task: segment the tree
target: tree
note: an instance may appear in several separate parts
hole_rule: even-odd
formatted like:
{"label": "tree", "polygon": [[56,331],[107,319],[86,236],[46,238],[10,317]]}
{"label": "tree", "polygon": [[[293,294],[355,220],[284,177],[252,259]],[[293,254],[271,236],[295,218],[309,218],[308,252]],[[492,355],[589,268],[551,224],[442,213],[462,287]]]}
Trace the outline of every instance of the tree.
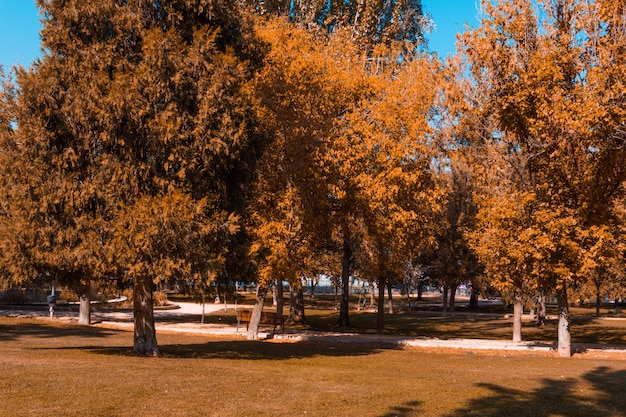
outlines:
{"label": "tree", "polygon": [[[102,218],[111,222],[112,239],[89,239],[89,245],[110,250],[107,260],[115,261],[118,272],[134,280],[135,352],[140,355],[158,355],[152,312],[152,288],[157,279],[183,269],[206,276],[210,263],[200,260],[199,251],[210,261],[228,252],[228,240],[215,239],[214,231],[233,236],[244,199],[243,185],[253,170],[260,139],[251,134],[252,120],[245,88],[254,68],[260,65],[263,47],[254,36],[251,24],[238,8],[219,0],[168,2],[135,1],[116,2],[42,1],[37,2],[44,14],[42,35],[44,55],[29,72],[19,76],[18,111],[15,134],[23,145],[20,152],[28,162],[56,174],[34,187],[36,196],[52,191],[40,210],[42,224],[61,213],[63,219],[73,222],[80,220],[69,211],[71,205],[58,206],[77,195],[83,197],[87,208],[85,223]],[[90,235],[77,228],[76,237],[81,241]],[[64,187],[57,189],[54,182],[58,177]],[[189,241],[191,236],[201,236],[192,246]]]}
{"label": "tree", "polygon": [[107,190],[110,171],[101,168],[96,159],[93,143],[94,136],[84,124],[83,109],[89,105],[83,93],[88,87],[83,80],[77,80],[73,89],[64,88],[59,66],[54,62],[38,62],[29,70],[18,68],[15,75],[19,88],[4,84],[3,108],[8,112],[3,118],[6,125],[2,132],[3,155],[6,159],[2,165],[3,194],[2,209],[2,253],[12,282],[32,280],[39,276],[45,276],[68,285],[80,294],[79,324],[90,325],[90,297],[92,281],[101,279],[110,268],[104,244],[110,236],[111,204]]}
{"label": "tree", "polygon": [[[331,135],[354,94],[346,85],[346,62],[332,52],[325,41],[317,38],[311,33],[280,18],[258,21],[258,34],[270,47],[265,66],[255,77],[254,89],[258,102],[255,108],[263,135],[273,139],[259,162],[255,186],[254,203],[250,207],[250,219],[253,225],[255,244],[254,250],[258,264],[260,288],[267,289],[274,281],[280,291],[283,281],[289,282],[293,289],[301,288],[301,276],[314,269],[311,264],[312,253],[324,244],[315,245],[316,241],[325,242],[323,223],[325,180],[316,158],[324,140]],[[278,311],[282,318],[282,297],[278,297]],[[250,326],[249,337],[254,338],[256,333],[254,326]]]}
{"label": "tree", "polygon": [[424,32],[430,27],[430,23],[423,13],[421,0],[377,0],[373,1],[353,0],[349,1],[339,0],[315,0],[311,1],[297,0],[243,0],[261,15],[278,15],[289,19],[289,21],[300,25],[309,30],[315,30],[320,29],[328,33],[344,30],[349,30],[356,43],[366,50],[377,44],[389,44],[400,41],[407,41],[413,45],[424,44]]}
{"label": "tree", "polygon": [[360,259],[360,275],[377,284],[379,289],[377,332],[382,333],[384,324],[384,291],[389,280],[398,279],[402,276],[405,263],[414,259],[424,247],[432,242],[434,226],[433,219],[438,207],[441,193],[434,182],[431,167],[432,153],[429,140],[432,130],[429,120],[434,116],[431,111],[438,96],[438,74],[436,65],[426,58],[403,63],[396,68],[390,67],[383,73],[369,75],[372,94],[361,102],[345,119],[346,125],[342,136],[334,142],[331,156],[344,175],[342,188],[352,190],[356,212],[361,214],[362,223]]}
{"label": "tree", "polygon": [[533,1],[523,0],[506,0],[496,4],[482,2],[486,13],[480,28],[465,35],[462,40],[462,49],[467,58],[474,91],[467,99],[493,130],[482,138],[488,141],[504,141],[512,152],[517,153],[529,188],[524,195],[530,198],[530,220],[524,240],[536,242],[532,264],[537,286],[556,290],[559,308],[559,355],[569,356],[571,352],[567,290],[579,271],[585,248],[583,238],[588,228],[605,223],[610,216],[611,201],[620,194],[624,175],[623,120],[623,94],[617,92],[626,67],[615,60],[624,55],[622,35],[625,24],[614,16],[621,16],[625,5],[621,2],[598,1],[582,3],[568,0]]}

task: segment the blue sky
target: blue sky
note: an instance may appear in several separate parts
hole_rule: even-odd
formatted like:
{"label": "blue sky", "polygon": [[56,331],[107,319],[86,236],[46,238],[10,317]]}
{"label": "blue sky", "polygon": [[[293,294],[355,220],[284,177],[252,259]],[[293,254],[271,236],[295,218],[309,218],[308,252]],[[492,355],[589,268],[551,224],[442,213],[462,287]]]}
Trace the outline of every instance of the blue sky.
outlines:
{"label": "blue sky", "polygon": [[455,52],[456,33],[465,31],[466,25],[474,29],[478,27],[478,8],[479,0],[422,0],[422,5],[424,13],[430,14],[435,24],[435,29],[428,37],[430,50],[438,53],[441,59]]}
{"label": "blue sky", "polygon": [[[40,53],[40,42],[39,33],[40,27],[38,11],[33,0],[0,0],[0,63],[7,72],[13,65],[20,65],[28,66]],[[428,36],[430,50],[437,52],[442,59],[455,51],[456,33],[464,30],[466,23],[475,28],[478,24],[476,4],[478,0],[422,0],[424,12],[430,13],[437,28]]]}

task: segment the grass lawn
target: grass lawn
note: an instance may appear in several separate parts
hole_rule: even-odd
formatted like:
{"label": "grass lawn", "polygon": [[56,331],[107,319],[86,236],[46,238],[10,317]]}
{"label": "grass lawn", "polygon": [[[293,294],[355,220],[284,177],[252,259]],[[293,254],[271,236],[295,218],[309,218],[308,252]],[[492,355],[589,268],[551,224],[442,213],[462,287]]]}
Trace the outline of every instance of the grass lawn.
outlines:
{"label": "grass lawn", "polygon": [[0,318],[0,416],[280,416],[487,416],[626,416],[626,358],[613,355],[586,354],[563,360],[552,353],[488,353],[446,350],[380,349],[367,346],[261,342],[250,342],[240,339],[162,334],[158,335],[162,356],[158,358],[139,358],[131,355],[132,333],[76,326],[56,321]]}

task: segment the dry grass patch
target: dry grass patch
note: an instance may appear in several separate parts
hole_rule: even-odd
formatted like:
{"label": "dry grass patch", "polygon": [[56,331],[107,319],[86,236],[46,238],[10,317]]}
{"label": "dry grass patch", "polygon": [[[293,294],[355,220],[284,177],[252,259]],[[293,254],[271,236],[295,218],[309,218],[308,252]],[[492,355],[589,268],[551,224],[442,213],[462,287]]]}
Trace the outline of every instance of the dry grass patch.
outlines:
{"label": "dry grass patch", "polygon": [[0,318],[0,390],[3,399],[0,403],[0,416],[64,415],[71,416],[370,416],[623,416],[626,409],[626,361],[610,358],[605,359],[580,355],[570,359],[560,359],[551,354],[477,353],[446,350],[380,349],[369,346],[250,342],[241,339],[162,334],[158,336],[163,356],[158,358],[138,358],[131,355],[132,333],[74,326],[57,322]]}

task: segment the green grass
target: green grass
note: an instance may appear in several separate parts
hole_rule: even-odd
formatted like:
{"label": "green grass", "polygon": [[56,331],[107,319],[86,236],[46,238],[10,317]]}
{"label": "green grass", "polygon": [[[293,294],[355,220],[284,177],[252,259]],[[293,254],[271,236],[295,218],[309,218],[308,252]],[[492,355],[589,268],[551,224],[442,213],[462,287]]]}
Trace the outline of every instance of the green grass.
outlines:
{"label": "green grass", "polygon": [[61,322],[0,318],[0,416],[62,415],[67,416],[391,416],[487,416],[626,416],[626,359],[613,355],[577,355],[569,359],[558,358],[552,353],[485,353],[448,350],[382,349],[367,346],[296,343],[250,342],[241,339],[162,334],[157,335],[163,356],[156,358],[132,357],[132,333],[76,326]]}

